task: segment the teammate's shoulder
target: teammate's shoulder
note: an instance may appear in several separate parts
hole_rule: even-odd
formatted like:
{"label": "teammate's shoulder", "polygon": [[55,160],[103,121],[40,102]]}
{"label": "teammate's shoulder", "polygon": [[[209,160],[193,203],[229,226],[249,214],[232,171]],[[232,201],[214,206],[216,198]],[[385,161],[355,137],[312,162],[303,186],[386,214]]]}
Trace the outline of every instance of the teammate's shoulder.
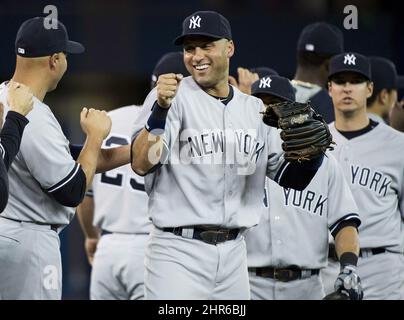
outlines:
{"label": "teammate's shoulder", "polygon": [[128,115],[128,116],[132,115],[136,115],[138,113],[142,110],[142,105],[127,105],[129,106],[125,106],[114,109],[109,111],[108,114],[108,115],[112,117],[116,117]]}
{"label": "teammate's shoulder", "polygon": [[301,81],[299,80],[293,79],[289,82],[291,82],[292,86],[296,88],[300,87],[308,89],[318,88],[319,86],[315,84],[308,82]]}
{"label": "teammate's shoulder", "polygon": [[380,130],[377,130],[383,132],[384,135],[383,140],[384,138],[389,139],[385,142],[390,141],[394,143],[397,143],[402,145],[404,141],[404,133],[399,131],[384,123],[380,122],[376,128]]}

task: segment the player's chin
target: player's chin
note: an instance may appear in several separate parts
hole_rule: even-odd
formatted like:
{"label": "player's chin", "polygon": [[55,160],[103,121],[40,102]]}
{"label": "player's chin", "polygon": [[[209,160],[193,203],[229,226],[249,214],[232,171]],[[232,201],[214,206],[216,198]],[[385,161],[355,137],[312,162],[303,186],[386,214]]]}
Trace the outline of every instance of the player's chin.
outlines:
{"label": "player's chin", "polygon": [[212,81],[211,77],[209,77],[205,75],[196,75],[195,74],[194,79],[200,86],[205,88],[209,88],[213,85],[213,81]]}
{"label": "player's chin", "polygon": [[340,111],[344,114],[349,115],[354,113],[358,110],[357,106],[352,104],[353,105],[342,105],[337,108]]}

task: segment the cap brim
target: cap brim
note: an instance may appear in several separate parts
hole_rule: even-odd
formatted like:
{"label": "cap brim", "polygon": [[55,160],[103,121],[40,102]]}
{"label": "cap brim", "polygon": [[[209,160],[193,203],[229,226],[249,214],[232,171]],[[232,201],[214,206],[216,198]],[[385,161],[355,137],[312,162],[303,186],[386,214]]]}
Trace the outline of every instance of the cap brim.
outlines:
{"label": "cap brim", "polygon": [[397,88],[399,89],[403,89],[404,87],[404,76],[399,76],[401,75],[397,76]]}
{"label": "cap brim", "polygon": [[84,52],[85,51],[85,47],[80,43],[73,41],[68,41],[67,44],[66,48],[66,52],[72,54],[80,54]]}
{"label": "cap brim", "polygon": [[182,45],[186,37],[195,36],[205,36],[210,38],[218,40],[223,38],[219,36],[215,36],[208,33],[204,33],[202,32],[200,33],[194,33],[182,35],[177,37],[174,41],[174,45]]}
{"label": "cap brim", "polygon": [[365,77],[367,80],[372,81],[370,77],[366,74],[356,70],[348,69],[341,69],[336,72],[329,75],[328,78],[329,79],[337,74],[345,72],[351,72],[359,74]]}

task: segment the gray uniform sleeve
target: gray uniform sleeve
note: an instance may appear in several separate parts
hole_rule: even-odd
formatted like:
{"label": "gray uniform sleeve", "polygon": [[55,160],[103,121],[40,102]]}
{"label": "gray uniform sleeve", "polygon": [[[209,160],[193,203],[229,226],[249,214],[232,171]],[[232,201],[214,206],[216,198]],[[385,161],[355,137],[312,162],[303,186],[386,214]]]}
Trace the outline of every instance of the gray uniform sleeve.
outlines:
{"label": "gray uniform sleeve", "polygon": [[280,174],[281,167],[283,167],[286,163],[283,157],[284,153],[281,146],[282,142],[279,132],[281,131],[274,128],[268,127],[268,145],[269,151],[268,155],[267,174],[268,178],[275,180],[276,176]]}
{"label": "gray uniform sleeve", "polygon": [[27,127],[21,147],[21,154],[31,174],[38,182],[44,190],[51,193],[56,191],[71,180],[79,171],[80,165],[75,162],[69,152],[69,143],[57,122],[52,122],[49,117],[44,119],[37,119]]}
{"label": "gray uniform sleeve", "polygon": [[358,209],[349,186],[346,180],[343,172],[336,160],[331,154],[327,153],[329,178],[328,185],[329,185],[328,212],[328,225],[329,229],[332,234],[337,230],[339,225],[347,221],[354,221],[358,227],[361,222],[358,213]]}
{"label": "gray uniform sleeve", "polygon": [[401,172],[403,173],[400,175],[401,183],[401,189],[399,193],[399,208],[403,221],[404,219],[404,174],[402,170]]}

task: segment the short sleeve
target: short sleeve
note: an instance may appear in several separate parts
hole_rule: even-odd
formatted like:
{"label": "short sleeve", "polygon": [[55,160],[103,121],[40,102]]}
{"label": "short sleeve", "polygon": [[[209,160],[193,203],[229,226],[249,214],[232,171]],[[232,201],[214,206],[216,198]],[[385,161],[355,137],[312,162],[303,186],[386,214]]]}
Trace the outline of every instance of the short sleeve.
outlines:
{"label": "short sleeve", "polygon": [[48,192],[53,192],[69,182],[78,173],[80,165],[74,161],[70,153],[68,141],[64,135],[56,119],[49,114],[41,114],[42,119],[37,118],[31,121],[27,127],[23,137],[20,150],[27,167],[34,178],[38,181],[42,188]]}

